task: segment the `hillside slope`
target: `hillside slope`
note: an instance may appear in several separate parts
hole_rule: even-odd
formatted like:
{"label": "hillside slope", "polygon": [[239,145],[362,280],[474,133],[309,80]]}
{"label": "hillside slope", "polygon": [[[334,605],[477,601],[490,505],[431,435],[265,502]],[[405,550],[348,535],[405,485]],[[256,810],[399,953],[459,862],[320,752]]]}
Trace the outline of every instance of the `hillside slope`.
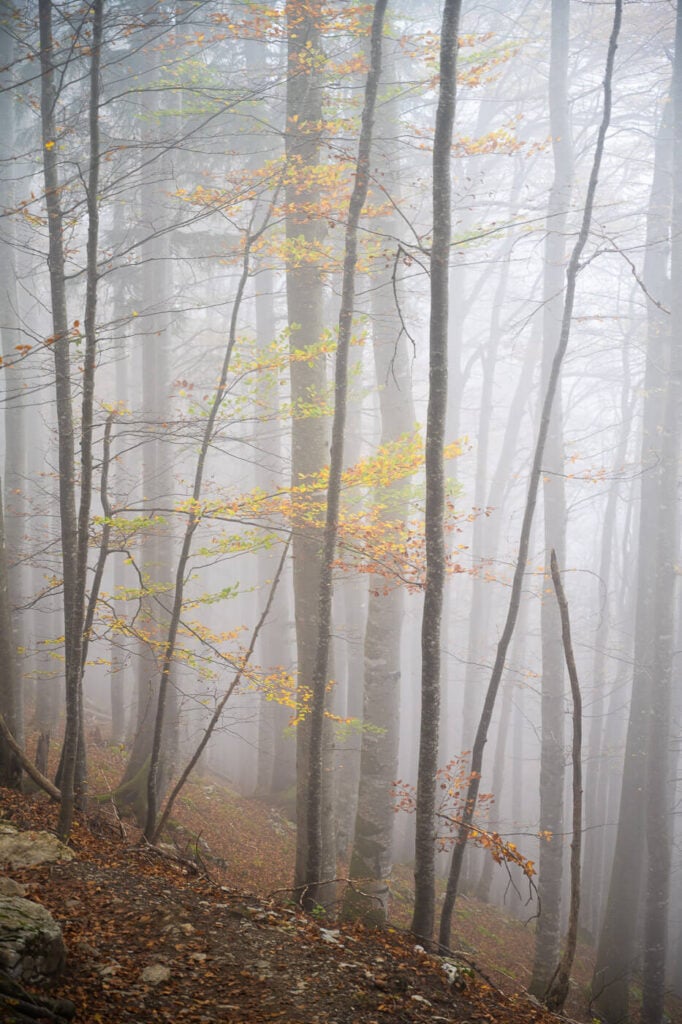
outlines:
{"label": "hillside slope", "polygon": [[[77,1006],[76,1020],[89,1024],[147,1024],[170,1021],[251,1024],[274,1021],[284,1024],[389,1024],[462,1021],[547,1022],[555,1019],[521,996],[507,998],[476,977],[444,969],[441,961],[424,953],[402,933],[392,930],[376,933],[356,928],[335,928],[301,915],[291,904],[253,894],[193,874],[190,866],[137,846],[132,835],[122,836],[110,819],[101,814],[75,823],[72,846],[78,857],[70,863],[13,873],[29,889],[28,897],[44,904],[62,924],[69,952],[68,968],[51,993],[71,999]],[[0,815],[22,828],[54,828],[55,809],[40,797],[28,798],[0,790]]]}

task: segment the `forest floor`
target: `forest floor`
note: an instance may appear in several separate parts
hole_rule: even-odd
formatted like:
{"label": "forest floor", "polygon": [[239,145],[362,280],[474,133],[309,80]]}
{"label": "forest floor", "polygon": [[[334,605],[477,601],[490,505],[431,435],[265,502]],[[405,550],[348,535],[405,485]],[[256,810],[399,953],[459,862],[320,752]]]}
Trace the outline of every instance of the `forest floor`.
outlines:
{"label": "forest floor", "polygon": [[[176,807],[175,858],[141,846],[138,829],[115,818],[106,805],[75,822],[71,844],[77,858],[69,863],[11,873],[28,888],[28,897],[44,904],[61,924],[68,950],[68,968],[50,992],[74,1001],[78,1024],[150,1024],[156,1022],[231,1024],[401,1024],[431,1022],[547,1024],[558,1020],[523,994],[532,963],[533,930],[497,909],[472,899],[460,898],[454,929],[458,945],[476,969],[451,981],[438,958],[423,953],[398,924],[408,911],[409,869],[399,870],[395,884],[397,927],[375,932],[303,916],[292,904],[290,889],[294,842],[293,828],[280,811],[260,801],[241,798],[215,781],[202,780],[188,784]],[[0,789],[0,816],[23,828],[55,829],[57,809],[41,795],[30,798]],[[574,1020],[591,1020],[586,996],[591,964],[590,950],[580,949],[568,1013]],[[109,749],[91,759],[92,792],[105,792],[117,775],[117,753]],[[670,1021],[682,1022],[680,1005],[669,1006]]]}

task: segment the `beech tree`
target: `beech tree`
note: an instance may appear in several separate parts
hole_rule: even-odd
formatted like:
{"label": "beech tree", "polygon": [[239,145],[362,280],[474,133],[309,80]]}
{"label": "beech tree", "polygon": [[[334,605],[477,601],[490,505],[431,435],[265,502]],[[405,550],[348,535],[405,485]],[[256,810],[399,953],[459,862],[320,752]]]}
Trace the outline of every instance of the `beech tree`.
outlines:
{"label": "beech tree", "polygon": [[[652,472],[642,474],[633,676],[615,850],[592,987],[594,1005],[609,1023],[621,1020],[629,1014],[630,999],[629,984],[637,956],[637,905],[646,878],[644,1019],[653,1023],[662,1020],[665,979],[667,913],[670,864],[670,837],[668,831],[669,781],[669,735],[672,623],[674,572],[671,562],[678,544],[675,491],[677,482],[679,364],[674,332],[681,311],[675,282],[679,280],[682,254],[678,237],[682,207],[678,182],[682,154],[682,16],[677,5],[672,91],[672,126],[666,117],[661,119],[648,214],[644,285],[647,302],[647,356],[641,456],[643,466],[652,466]],[[662,298],[672,297],[669,314]],[[653,535],[653,555],[648,547]]]}
{"label": "beech tree", "polygon": [[388,0],[375,0],[369,49],[369,63],[353,188],[350,199],[344,245],[342,283],[334,382],[334,412],[331,437],[331,457],[326,499],[326,515],[318,597],[317,642],[311,692],[310,723],[310,737],[306,827],[307,839],[306,890],[303,905],[310,909],[315,906],[324,870],[322,827],[323,801],[323,727],[328,675],[332,596],[332,574],[337,538],[348,387],[348,362],[354,311],[356,266],[358,255],[358,230],[369,187],[374,112],[381,73],[383,23]]}
{"label": "beech tree", "polygon": [[604,82],[604,104],[587,191],[581,227],[567,267],[561,329],[545,393],[529,481],[517,557],[505,626],[499,642],[487,692],[472,751],[471,774],[456,844],[453,851],[440,926],[440,944],[449,946],[452,913],[456,897],[465,845],[475,810],[479,791],[484,749],[496,698],[519,609],[522,582],[525,569],[546,441],[549,430],[554,397],[559,383],[561,367],[569,341],[572,315],[581,256],[588,239],[606,136],[611,116],[613,70],[622,16],[622,0],[616,0],[614,21],[607,52]]}
{"label": "beech tree", "polygon": [[[561,627],[553,596],[546,587],[541,604],[542,664],[540,799],[540,833],[552,833],[557,838],[540,844],[538,893],[540,909],[536,935],[534,969],[529,991],[541,999],[545,994],[559,954],[563,844],[558,837],[563,834],[564,748],[564,681]],[[572,128],[570,120],[568,86],[569,78],[570,0],[552,0],[552,15],[549,90],[550,127],[553,151],[554,175],[547,210],[543,296],[543,387],[546,391],[561,325],[561,303],[565,265],[566,233],[568,225],[573,174]],[[556,551],[560,565],[565,563],[567,519],[564,474],[562,395],[559,386],[553,405],[543,464],[543,517],[545,541],[545,566],[549,565],[551,550]]]}
{"label": "beech tree", "polygon": [[92,8],[92,36],[89,105],[89,171],[86,193],[88,215],[87,278],[84,322],[85,344],[80,436],[80,494],[77,508],[75,454],[75,434],[72,401],[70,347],[73,329],[79,328],[80,322],[69,323],[67,308],[63,213],[58,157],[56,111],[58,93],[51,0],[39,0],[41,79],[41,117],[44,177],[49,239],[49,267],[53,333],[50,341],[54,354],[59,453],[59,505],[63,573],[66,703],[66,724],[59,778],[61,797],[59,835],[66,839],[70,832],[76,799],[82,797],[85,786],[85,755],[82,714],[82,685],[86,582],[92,477],[93,391],[97,344],[95,329],[97,301],[98,251],[99,108],[99,74],[102,39],[102,1],[96,0]]}
{"label": "beech tree", "polygon": [[458,36],[461,0],[446,0],[441,30],[439,94],[434,137],[432,195],[433,229],[430,257],[429,392],[426,433],[426,497],[425,512],[426,576],[422,625],[422,656],[421,707],[415,853],[415,904],[411,928],[416,936],[430,943],[435,923],[435,873],[434,820],[441,676],[441,622],[445,568],[444,518],[445,490],[443,459],[447,401],[447,358],[449,263],[451,239],[451,151],[455,113]]}

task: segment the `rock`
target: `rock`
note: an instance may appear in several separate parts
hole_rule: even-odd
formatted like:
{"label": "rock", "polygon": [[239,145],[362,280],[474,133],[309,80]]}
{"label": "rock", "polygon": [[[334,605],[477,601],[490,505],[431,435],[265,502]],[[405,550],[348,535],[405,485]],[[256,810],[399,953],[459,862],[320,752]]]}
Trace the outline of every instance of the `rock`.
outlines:
{"label": "rock", "polygon": [[17,896],[1,896],[0,901],[0,965],[12,978],[20,978],[27,983],[35,983],[60,972],[65,964],[66,952],[60,927],[48,911],[41,905]]}
{"label": "rock", "polygon": [[52,834],[44,831],[35,831],[20,832],[13,827],[3,823],[0,827],[0,864],[5,864],[14,869],[26,867],[32,867],[45,863],[67,862],[74,859],[74,854]]}
{"label": "rock", "polygon": [[120,969],[120,964],[115,961],[107,965],[101,967],[97,969],[101,977],[106,979],[107,978],[115,976]]}
{"label": "rock", "polygon": [[84,939],[76,943],[76,948],[81,955],[93,959],[99,958],[99,949]]}
{"label": "rock", "polygon": [[155,985],[170,979],[171,971],[167,966],[157,963],[146,967],[141,973],[141,980],[147,984]]}
{"label": "rock", "polygon": [[0,896],[18,896],[22,897],[26,896],[27,891],[26,887],[16,882],[12,879],[6,876],[0,876]]}

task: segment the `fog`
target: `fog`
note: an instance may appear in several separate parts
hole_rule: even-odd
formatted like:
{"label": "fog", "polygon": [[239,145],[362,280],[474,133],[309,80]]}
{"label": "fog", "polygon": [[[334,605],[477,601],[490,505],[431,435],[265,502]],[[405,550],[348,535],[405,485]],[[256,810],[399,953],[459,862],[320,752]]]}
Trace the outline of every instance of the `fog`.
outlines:
{"label": "fog", "polygon": [[[333,913],[381,924],[390,912],[391,865],[415,862],[418,941],[431,943],[453,851],[463,855],[455,892],[491,901],[535,927],[537,949],[530,991],[548,996],[571,920],[571,844],[580,836],[580,937],[597,950],[592,1009],[611,1024],[627,1019],[633,978],[642,992],[642,1020],[662,1021],[664,990],[682,995],[679,498],[682,277],[682,72],[680,18],[673,3],[636,0],[621,6],[572,0],[494,0],[488,4],[390,0],[381,26],[373,6],[346,2],[31,2],[1,5],[0,306],[3,461],[0,550],[1,782],[21,786],[28,759],[61,788],[60,832],[68,837],[74,809],[88,804],[87,747],[97,741],[125,751],[126,769],[112,798],[158,842],[176,783],[189,768],[280,807],[298,826],[293,892]],[[443,14],[459,18],[453,138],[441,137],[450,195],[436,158],[449,78],[440,77]],[[553,549],[566,598],[571,640],[564,634],[549,564]],[[575,829],[574,731],[582,724],[580,829]],[[547,414],[533,521],[527,514],[544,405]],[[573,656],[583,705],[577,717],[565,660]],[[330,879],[357,879],[345,893]],[[433,363],[440,336],[448,358]],[[558,385],[549,409],[553,359]]]}

